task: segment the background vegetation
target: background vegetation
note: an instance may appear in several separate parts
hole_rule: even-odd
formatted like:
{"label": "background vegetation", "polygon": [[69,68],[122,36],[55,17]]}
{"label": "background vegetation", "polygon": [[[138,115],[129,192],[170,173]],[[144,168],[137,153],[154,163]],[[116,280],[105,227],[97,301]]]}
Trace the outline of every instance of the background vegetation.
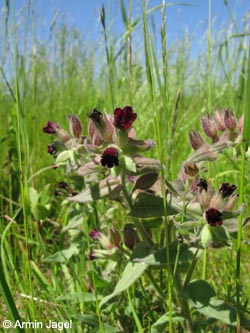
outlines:
{"label": "background vegetation", "polygon": [[[177,177],[182,161],[186,159],[191,150],[188,139],[188,131],[200,128],[200,117],[216,109],[232,108],[239,119],[248,105],[247,88],[249,21],[249,12],[243,17],[234,17],[226,1],[225,5],[228,10],[228,19],[219,30],[213,28],[214,21],[210,16],[205,36],[195,57],[191,51],[196,35],[180,30],[179,37],[170,45],[165,25],[167,10],[162,13],[162,27],[155,31],[154,13],[161,10],[162,5],[151,9],[149,5],[145,12],[149,36],[145,35],[145,20],[143,21],[143,5],[139,3],[141,10],[136,17],[132,17],[131,2],[119,2],[124,29],[120,36],[115,35],[107,18],[107,9],[100,12],[101,41],[90,43],[82,33],[66,25],[62,19],[51,22],[49,37],[39,40],[36,34],[36,2],[28,1],[21,14],[15,13],[14,4],[7,1],[1,9],[0,64],[0,191],[1,279],[6,281],[11,292],[2,292],[3,301],[0,305],[0,319],[15,317],[15,305],[20,315],[27,321],[53,319],[62,321],[72,319],[75,324],[72,332],[121,332],[137,332],[138,328],[133,313],[134,308],[145,332],[150,332],[151,326],[162,314],[161,304],[154,294],[153,286],[149,286],[146,295],[142,280],[139,288],[135,287],[130,290],[130,294],[121,296],[100,311],[97,306],[100,299],[111,292],[120,272],[116,271],[104,277],[102,272],[106,265],[86,260],[90,247],[88,235],[90,229],[96,227],[104,229],[114,223],[118,229],[122,229],[125,217],[118,205],[101,202],[77,208],[65,201],[63,196],[54,196],[60,181],[72,181],[59,169],[53,168],[54,158],[46,151],[51,139],[41,131],[49,119],[67,128],[67,114],[77,113],[86,131],[88,113],[95,107],[104,112],[112,113],[114,108],[119,106],[132,105],[137,114],[136,131],[138,137],[157,140],[158,147],[150,153],[152,157],[159,158],[165,163],[170,180]],[[231,248],[209,251],[205,263],[201,261],[195,276],[205,276],[223,298],[230,300],[235,294],[235,264],[236,256],[235,245]],[[228,182],[239,184],[241,167],[230,153],[209,166],[208,177],[217,188],[226,178]],[[248,304],[250,292],[249,281],[248,236],[246,228],[243,233],[241,264],[242,304],[250,311]],[[245,216],[249,216],[250,208],[249,158],[246,163],[244,188]],[[223,332],[223,325],[218,322],[211,332]],[[83,212],[81,219],[74,219],[76,209]],[[178,112],[174,112],[178,93],[180,97]],[[208,325],[203,332],[210,332]]]}

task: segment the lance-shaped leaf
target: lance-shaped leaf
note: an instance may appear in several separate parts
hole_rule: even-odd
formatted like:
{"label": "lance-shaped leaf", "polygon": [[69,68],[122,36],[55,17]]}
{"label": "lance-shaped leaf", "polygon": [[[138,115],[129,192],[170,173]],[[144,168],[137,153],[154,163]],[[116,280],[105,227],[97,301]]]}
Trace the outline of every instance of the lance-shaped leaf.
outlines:
{"label": "lance-shaped leaf", "polygon": [[99,183],[92,186],[88,187],[82,192],[72,197],[70,197],[66,198],[70,201],[78,202],[82,203],[89,202],[105,198],[113,198],[117,196],[121,190],[121,186],[120,182],[116,179],[109,177],[108,177],[99,182]]}
{"label": "lance-shaped leaf", "polygon": [[102,299],[99,305],[100,307],[102,306],[112,298],[124,291],[128,289],[144,272],[147,268],[147,265],[146,265],[142,263],[137,263],[129,262],[125,268],[122,274],[121,278],[116,285],[114,290],[111,294],[107,296]]}

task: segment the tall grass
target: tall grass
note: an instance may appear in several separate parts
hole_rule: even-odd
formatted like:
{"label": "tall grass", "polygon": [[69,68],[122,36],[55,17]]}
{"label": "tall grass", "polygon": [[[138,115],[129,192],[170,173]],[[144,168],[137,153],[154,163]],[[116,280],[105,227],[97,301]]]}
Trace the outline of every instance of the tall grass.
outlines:
{"label": "tall grass", "polygon": [[[42,133],[42,128],[50,119],[67,128],[66,115],[73,113],[78,114],[86,129],[87,123],[87,113],[95,107],[106,112],[111,112],[116,107],[131,104],[138,114],[137,136],[145,138],[149,137],[157,141],[157,149],[150,154],[160,159],[167,169],[162,170],[163,177],[176,178],[182,162],[191,151],[188,141],[188,131],[199,127],[200,116],[217,108],[233,108],[238,116],[245,113],[244,141],[242,165],[237,165],[231,155],[226,159],[221,158],[210,173],[214,185],[221,184],[226,174],[231,182],[240,184],[240,201],[246,203],[245,216],[249,216],[249,143],[250,55],[246,51],[249,13],[243,18],[244,24],[239,27],[227,1],[225,5],[230,15],[220,31],[214,31],[211,16],[212,9],[210,0],[209,25],[205,31],[207,48],[201,47],[194,58],[191,52],[196,36],[187,32],[181,32],[176,40],[170,45],[165,24],[168,20],[168,4],[164,1],[154,8],[147,7],[143,0],[137,4],[140,11],[133,14],[134,2],[120,0],[120,14],[124,29],[121,36],[114,35],[107,19],[107,8],[103,5],[98,19],[103,32],[98,43],[87,42],[81,32],[67,26],[63,20],[55,17],[51,23],[49,36],[43,40],[39,38],[38,9],[35,2],[29,0],[22,9],[21,22],[17,21],[18,14],[15,10],[15,2],[6,1],[2,13],[3,27],[0,37],[1,46],[0,57],[0,141],[1,157],[0,178],[1,292],[4,302],[0,306],[0,319],[16,319],[21,316],[27,320],[54,318],[59,320],[74,319],[74,332],[114,332],[124,328],[128,332],[150,332],[151,325],[162,314],[152,291],[148,296],[144,289],[147,279],[140,281],[138,291],[132,288],[128,291],[126,300],[118,299],[118,307],[113,303],[103,310],[98,307],[101,297],[108,293],[113,287],[110,277],[103,277],[104,266],[89,262],[86,257],[90,247],[88,235],[90,229],[115,222],[118,228],[122,228],[125,215],[118,209],[98,202],[91,206],[78,207],[78,214],[62,199],[54,196],[57,184],[61,180],[71,180],[59,170],[49,166],[55,162],[46,150],[51,139]],[[247,302],[249,293],[246,250],[248,245],[242,245],[242,239],[249,240],[249,235],[242,230],[240,218],[236,254],[222,250],[221,267],[211,272],[217,261],[216,254],[207,253],[202,267],[198,266],[196,276],[210,276],[214,287],[231,299],[236,294],[238,308],[245,305],[249,312]],[[168,301],[161,300],[161,306],[169,311],[169,332],[177,330],[172,321],[173,282],[171,268],[168,266],[167,274],[159,277],[160,285],[168,294]],[[236,260],[236,284],[231,275],[234,268],[225,267],[232,255]],[[65,257],[53,259],[52,254],[64,249],[72,250],[72,256],[66,252]],[[164,232],[167,236],[171,227],[167,224],[164,230],[159,230],[157,237],[161,240]],[[155,24],[154,14],[161,10],[161,25]],[[81,239],[81,247],[71,247]],[[150,307],[151,295],[156,309]],[[39,203],[35,210],[34,203],[37,199]],[[120,272],[116,272],[112,278],[118,277]]]}

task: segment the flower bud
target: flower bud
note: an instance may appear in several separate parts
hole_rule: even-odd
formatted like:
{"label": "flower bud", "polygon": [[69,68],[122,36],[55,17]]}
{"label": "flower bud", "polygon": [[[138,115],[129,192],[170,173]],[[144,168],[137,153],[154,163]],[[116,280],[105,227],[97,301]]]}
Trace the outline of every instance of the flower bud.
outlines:
{"label": "flower bud", "polygon": [[114,245],[119,248],[119,247],[121,240],[121,236],[117,229],[113,226],[112,227],[110,230],[110,242]]}
{"label": "flower bud", "polygon": [[217,131],[216,125],[214,120],[210,118],[210,116],[206,117],[202,117],[201,120],[202,126],[204,131],[207,136],[213,139],[213,142],[216,142],[218,140]]}
{"label": "flower bud", "polygon": [[214,113],[214,119],[217,129],[223,132],[224,131],[226,130],[226,126],[224,120],[224,115],[223,113],[218,111],[219,110],[215,110]]}
{"label": "flower bud", "polygon": [[192,177],[196,175],[199,171],[199,169],[195,163],[191,162],[186,162],[188,163],[185,163],[183,167],[184,167],[184,170],[187,175]]}
{"label": "flower bud", "polygon": [[131,224],[126,224],[124,227],[123,232],[124,240],[124,244],[131,250],[133,250],[135,246],[138,241],[138,237],[135,230],[133,225]]}
{"label": "flower bud", "polygon": [[198,149],[205,143],[202,137],[198,131],[193,131],[189,132],[189,140],[191,145],[193,149],[197,150]]}
{"label": "flower bud", "polygon": [[80,139],[80,138],[82,134],[82,125],[79,119],[76,115],[69,115],[67,118],[69,122],[70,128],[70,132],[75,138]]}
{"label": "flower bud", "polygon": [[232,110],[228,109],[226,109],[224,113],[224,121],[226,126],[229,130],[233,132],[235,129],[237,125],[236,119],[234,114]]}

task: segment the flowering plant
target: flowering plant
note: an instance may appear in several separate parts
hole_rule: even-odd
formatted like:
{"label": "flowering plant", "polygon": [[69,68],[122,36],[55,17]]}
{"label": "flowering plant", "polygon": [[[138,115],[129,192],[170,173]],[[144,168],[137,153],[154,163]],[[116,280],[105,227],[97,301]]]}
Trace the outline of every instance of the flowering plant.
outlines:
{"label": "flowering plant", "polygon": [[[109,199],[119,203],[125,210],[130,223],[124,223],[122,234],[114,224],[107,231],[94,229],[89,233],[91,241],[99,243],[100,248],[91,249],[87,255],[90,260],[107,260],[113,263],[112,270],[118,265],[126,263],[121,277],[112,293],[101,300],[100,307],[112,298],[125,290],[145,273],[155,287],[157,282],[150,269],[163,269],[167,268],[176,291],[176,301],[175,308],[188,333],[199,325],[192,322],[190,314],[190,307],[207,316],[212,311],[211,316],[229,325],[235,325],[236,319],[235,307],[217,298],[214,289],[204,280],[191,280],[198,259],[204,249],[229,246],[237,228],[237,216],[242,213],[244,206],[234,210],[238,197],[236,185],[224,182],[215,191],[210,180],[201,175],[205,173],[204,162],[216,160],[218,154],[227,148],[237,149],[242,140],[243,116],[238,122],[232,110],[215,111],[214,116],[201,117],[201,123],[205,134],[211,142],[207,142],[198,131],[191,131],[188,136],[194,152],[181,166],[178,178],[171,181],[164,177],[164,167],[160,161],[144,155],[156,145],[152,139],[137,140],[133,125],[138,116],[129,105],[122,108],[115,108],[113,115],[106,115],[95,108],[89,115],[88,134],[84,137],[82,124],[76,115],[68,116],[71,135],[51,120],[43,129],[45,133],[57,135],[58,139],[48,146],[48,152],[54,156],[56,165],[66,166],[66,172],[76,174],[84,178],[84,186],[78,194],[72,188],[67,199],[71,202],[86,203],[103,199]],[[160,243],[154,235],[155,227],[165,229],[164,239]],[[154,324],[156,328],[169,321],[167,313]],[[164,298],[160,288],[156,287],[158,293]],[[206,296],[198,294],[201,287]]]}

